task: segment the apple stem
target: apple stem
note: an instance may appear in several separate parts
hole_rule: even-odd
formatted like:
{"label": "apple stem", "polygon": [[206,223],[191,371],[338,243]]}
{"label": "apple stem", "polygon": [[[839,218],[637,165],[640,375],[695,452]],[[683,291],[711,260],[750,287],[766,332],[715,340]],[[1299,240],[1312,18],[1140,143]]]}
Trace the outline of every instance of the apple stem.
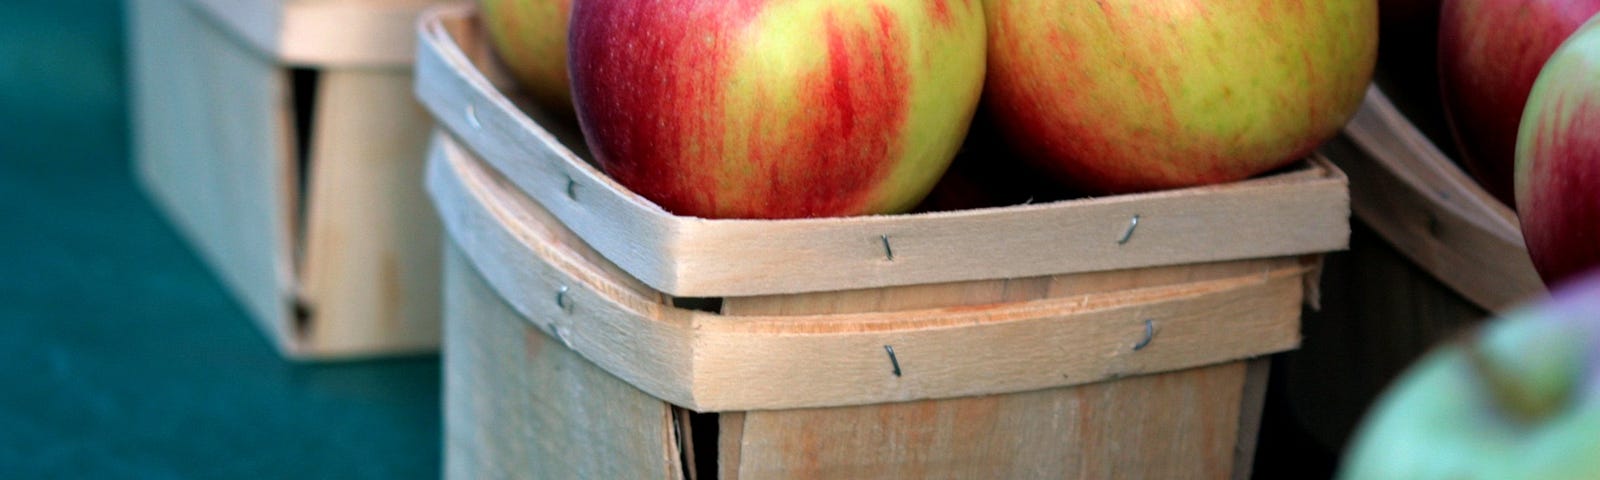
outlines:
{"label": "apple stem", "polygon": [[1481,330],[1478,335],[1474,335],[1474,341],[1464,342],[1463,347],[1470,366],[1486,384],[1488,392],[1494,403],[1502,408],[1515,421],[1521,424],[1532,424],[1542,420],[1556,412],[1570,392],[1559,395],[1539,395],[1517,379],[1514,374],[1499,366],[1481,347]]}

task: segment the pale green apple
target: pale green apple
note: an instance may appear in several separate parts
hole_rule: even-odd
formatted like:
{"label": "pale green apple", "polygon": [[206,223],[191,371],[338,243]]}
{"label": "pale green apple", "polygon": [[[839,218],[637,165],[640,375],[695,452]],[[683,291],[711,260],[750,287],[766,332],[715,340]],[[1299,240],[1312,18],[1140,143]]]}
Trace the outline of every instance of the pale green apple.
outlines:
{"label": "pale green apple", "polygon": [[1445,345],[1424,356],[1381,396],[1355,435],[1339,475],[1343,479],[1467,480],[1472,479],[1537,479],[1548,480],[1600,478],[1600,344],[1600,276],[1591,275],[1585,280],[1557,291],[1551,301],[1516,311],[1486,324],[1481,331],[1463,341]]}

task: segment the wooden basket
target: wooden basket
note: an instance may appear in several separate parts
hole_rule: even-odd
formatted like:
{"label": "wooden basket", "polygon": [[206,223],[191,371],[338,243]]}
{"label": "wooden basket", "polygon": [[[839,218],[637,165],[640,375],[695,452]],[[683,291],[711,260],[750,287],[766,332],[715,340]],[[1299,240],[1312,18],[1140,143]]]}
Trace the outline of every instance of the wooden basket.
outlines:
{"label": "wooden basket", "polygon": [[1325,309],[1307,322],[1304,348],[1290,355],[1287,364],[1288,392],[1297,417],[1326,446],[1337,449],[1344,444],[1361,415],[1386,385],[1426,350],[1490,315],[1544,295],[1545,288],[1532,266],[1514,212],[1485,191],[1412,124],[1376,85],[1341,136],[1323,150],[1349,175],[1353,211],[1361,223],[1353,239],[1351,252],[1329,258],[1324,279]]}
{"label": "wooden basket", "polygon": [[508,92],[470,9],[442,9],[423,16],[418,61],[418,96],[450,133],[435,137],[427,182],[449,238],[445,266],[446,471],[449,477],[621,478],[950,477],[1247,477],[1268,365],[1260,357],[1298,344],[1300,310],[1324,252],[1343,248],[1348,234],[1348,200],[1343,173],[1319,158],[1275,175],[1229,185],[958,212],[800,220],[710,220],[673,216],[616,184],[575,153],[582,140]]}
{"label": "wooden basket", "polygon": [[334,358],[434,350],[438,342],[438,225],[420,185],[430,119],[413,101],[410,70],[416,16],[425,0],[349,1],[273,0],[126,0],[136,170],[145,187],[287,357]]}

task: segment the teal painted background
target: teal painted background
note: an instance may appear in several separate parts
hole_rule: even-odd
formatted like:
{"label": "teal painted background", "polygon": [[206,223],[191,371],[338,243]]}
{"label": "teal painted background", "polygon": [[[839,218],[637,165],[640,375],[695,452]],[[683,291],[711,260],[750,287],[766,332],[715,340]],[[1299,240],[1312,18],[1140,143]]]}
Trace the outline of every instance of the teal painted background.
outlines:
{"label": "teal painted background", "polygon": [[129,156],[121,9],[116,0],[0,0],[0,478],[435,478],[440,472],[439,366],[437,357],[322,365],[297,365],[280,360],[266,338],[134,184]]}

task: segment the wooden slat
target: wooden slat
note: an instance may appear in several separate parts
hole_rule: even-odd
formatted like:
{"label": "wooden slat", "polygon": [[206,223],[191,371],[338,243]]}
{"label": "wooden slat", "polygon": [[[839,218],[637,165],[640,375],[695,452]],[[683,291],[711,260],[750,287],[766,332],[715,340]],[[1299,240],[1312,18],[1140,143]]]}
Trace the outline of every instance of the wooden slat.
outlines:
{"label": "wooden slat", "polygon": [[[1157,287],[1071,295],[1030,302],[840,315],[728,316],[670,308],[653,297],[645,297],[617,271],[591,266],[587,245],[572,238],[555,218],[446,138],[437,137],[427,180],[447,230],[496,290],[526,317],[608,371],[658,397],[697,411],[775,409],[875,403],[1031,390],[1086,383],[1121,376],[1206,365],[1280,351],[1296,346],[1303,276],[1312,268],[1297,261],[1260,267],[1243,274]],[[1143,337],[1146,319],[1152,322],[1158,338],[1141,351],[1130,348]],[[906,374],[894,377],[883,346],[894,346]]]}
{"label": "wooden slat", "polygon": [[290,228],[296,200],[291,185],[296,174],[290,156],[287,76],[271,62],[236,48],[222,31],[199,19],[181,0],[128,0],[136,169],[143,184],[253,317],[278,340],[279,347],[292,354],[293,347],[288,342],[292,288]]}
{"label": "wooden slat", "polygon": [[444,351],[445,477],[458,480],[500,478],[643,479],[680,479],[682,471],[672,433],[672,407],[609,375],[533,327],[517,313],[510,309],[452,247],[445,255],[446,346]]}
{"label": "wooden slat", "polygon": [[[1344,248],[1348,233],[1348,198],[1342,173],[1316,159],[1291,172],[1228,185],[1001,208],[927,214],[775,221],[693,219],[673,216],[615,183],[572,152],[573,138],[559,139],[536,123],[490,82],[495,70],[470,9],[438,10],[423,19],[418,64],[418,96],[440,121],[481,156],[607,258],[652,287],[670,295],[696,297],[749,296],[1036,276],[1326,252]],[[1127,243],[1118,242],[1137,214],[1138,228]],[[887,257],[883,238],[892,243],[893,259]]]}
{"label": "wooden slat", "polygon": [[1067,388],[1003,395],[845,408],[747,412],[742,417],[737,478],[1173,478],[1226,479],[1233,469],[1245,361],[1215,366],[1128,378]]}
{"label": "wooden slat", "polygon": [[[415,21],[421,12],[432,5],[450,3],[450,0],[187,0],[206,13],[208,18],[222,25],[260,54],[286,64],[328,67],[393,67],[410,65],[414,56]],[[453,0],[465,4],[466,0]]]}
{"label": "wooden slat", "polygon": [[[1255,390],[1246,390],[1247,376],[1236,374],[1242,361],[1223,366],[1154,374],[1162,380],[1139,378],[1013,394],[840,408],[747,412],[724,421],[733,432],[723,449],[729,478],[1164,478],[1226,478],[1240,466],[1220,461],[1238,451],[1248,458],[1254,447],[1254,419],[1258,419],[1266,377],[1253,378]],[[1276,259],[956,284],[931,287],[922,286],[723,300],[723,314],[741,316],[859,313],[992,304],[1068,297],[1202,281],[1299,264],[1295,258]],[[975,340],[969,343],[948,345],[950,361],[958,362],[1000,345]],[[1122,414],[1126,409],[1149,408],[1138,415]],[[1093,336],[1092,325],[1083,325],[1082,336]],[[1214,378],[1213,369],[1227,372],[1223,378]],[[1178,416],[1151,413],[1182,410]],[[771,364],[772,375],[786,375]],[[904,348],[896,350],[896,358],[906,355]],[[1113,385],[1130,381],[1138,387]],[[901,368],[916,367],[908,359]]]}
{"label": "wooden slat", "polygon": [[1352,145],[1335,141],[1325,149],[1349,175],[1354,213],[1413,261],[1478,305],[1495,312],[1544,295],[1545,289],[1531,263],[1514,213],[1471,180],[1400,113],[1376,86],[1369,88],[1365,102],[1344,131]]}
{"label": "wooden slat", "polygon": [[300,273],[302,299],[309,315],[296,339],[302,354],[324,358],[435,350],[439,341],[439,256],[441,228],[421,184],[431,120],[412,99],[410,73],[401,69],[330,69],[320,74],[313,125],[305,244]]}
{"label": "wooden slat", "polygon": [[1234,459],[1231,478],[1235,480],[1246,480],[1251,479],[1258,437],[1265,406],[1270,370],[1272,361],[1269,357],[1248,360],[1240,399],[1241,405],[1238,411],[1238,440],[1234,447],[1233,457]]}

